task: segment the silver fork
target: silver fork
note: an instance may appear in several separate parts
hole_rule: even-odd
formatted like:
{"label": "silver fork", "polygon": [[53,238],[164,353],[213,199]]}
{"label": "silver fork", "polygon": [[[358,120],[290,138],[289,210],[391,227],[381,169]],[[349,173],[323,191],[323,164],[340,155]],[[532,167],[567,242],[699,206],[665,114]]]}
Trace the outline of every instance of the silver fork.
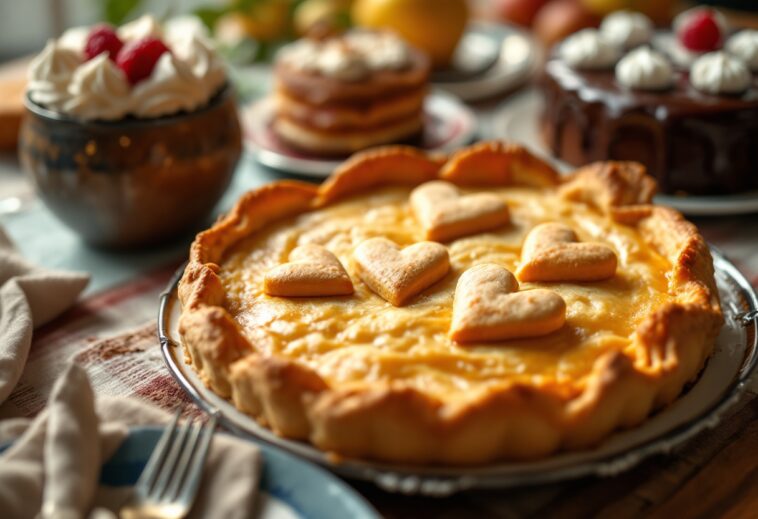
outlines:
{"label": "silver fork", "polygon": [[120,512],[121,518],[132,518],[179,519],[186,516],[190,509],[196,494],[212,436],[217,424],[217,414],[213,413],[204,425],[188,420],[183,426],[179,426],[178,421],[181,411],[177,411],[168,427],[164,431],[135,486],[132,499]]}

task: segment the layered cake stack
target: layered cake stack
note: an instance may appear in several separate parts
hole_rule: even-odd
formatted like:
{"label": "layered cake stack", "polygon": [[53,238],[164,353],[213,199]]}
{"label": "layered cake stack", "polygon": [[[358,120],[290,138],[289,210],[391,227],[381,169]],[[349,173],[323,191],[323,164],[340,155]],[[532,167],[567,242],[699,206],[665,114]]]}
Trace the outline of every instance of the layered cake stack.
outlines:
{"label": "layered cake stack", "polygon": [[413,140],[423,129],[423,107],[430,67],[427,57],[390,33],[358,30],[321,40],[303,39],[283,48],[277,58],[275,68],[275,86],[276,114],[272,128],[280,138],[298,149],[323,155],[337,155],[346,154],[375,145]]}

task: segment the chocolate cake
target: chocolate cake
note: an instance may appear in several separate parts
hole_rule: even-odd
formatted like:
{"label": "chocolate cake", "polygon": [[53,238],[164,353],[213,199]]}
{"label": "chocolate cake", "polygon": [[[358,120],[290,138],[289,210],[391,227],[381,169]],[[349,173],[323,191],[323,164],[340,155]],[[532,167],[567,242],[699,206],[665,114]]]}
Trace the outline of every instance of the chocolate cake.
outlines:
{"label": "chocolate cake", "polygon": [[[758,189],[758,83],[755,72],[750,73],[748,65],[733,63],[726,53],[711,53],[709,60],[727,60],[724,74],[731,74],[736,66],[738,78],[727,77],[713,86],[716,93],[709,93],[702,83],[713,78],[713,69],[703,74],[700,84],[690,77],[695,66],[708,67],[709,63],[689,67],[675,61],[669,53],[659,47],[666,59],[672,58],[670,69],[662,72],[665,83],[651,84],[651,65],[649,61],[640,66],[634,79],[647,80],[632,86],[622,84],[618,67],[590,67],[571,62],[572,57],[559,49],[547,62],[540,82],[545,107],[541,122],[543,137],[555,156],[574,165],[603,160],[634,160],[643,163],[657,179],[660,191],[666,193],[713,194],[735,193]],[[733,92],[727,92],[731,79],[738,80]],[[643,53],[652,54],[657,52],[646,49]]]}

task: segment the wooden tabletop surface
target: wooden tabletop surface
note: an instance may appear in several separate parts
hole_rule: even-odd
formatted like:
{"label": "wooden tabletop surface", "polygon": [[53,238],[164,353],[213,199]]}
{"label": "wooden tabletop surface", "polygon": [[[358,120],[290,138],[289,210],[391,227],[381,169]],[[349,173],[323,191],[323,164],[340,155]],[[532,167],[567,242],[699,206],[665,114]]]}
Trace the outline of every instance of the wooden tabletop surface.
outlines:
{"label": "wooden tabletop surface", "polygon": [[754,381],[742,399],[725,415],[717,428],[702,432],[673,453],[652,457],[635,468],[614,477],[604,478],[590,477],[542,486],[504,490],[470,491],[441,499],[405,496],[386,493],[369,484],[357,484],[357,488],[386,518],[478,518],[491,517],[514,518],[573,518],[604,517],[615,519],[644,518],[678,519],[683,518],[758,518],[758,390]]}

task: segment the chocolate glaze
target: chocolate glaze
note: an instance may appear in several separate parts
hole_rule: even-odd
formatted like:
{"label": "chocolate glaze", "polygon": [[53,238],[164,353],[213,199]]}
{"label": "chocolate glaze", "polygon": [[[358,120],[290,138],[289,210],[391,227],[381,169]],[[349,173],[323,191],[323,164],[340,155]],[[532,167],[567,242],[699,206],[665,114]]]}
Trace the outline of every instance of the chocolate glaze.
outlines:
{"label": "chocolate glaze", "polygon": [[643,163],[657,180],[660,192],[702,194],[734,193],[758,188],[758,81],[755,77],[751,88],[740,96],[717,96],[701,93],[690,85],[686,71],[678,71],[674,88],[660,92],[633,91],[617,83],[613,71],[577,71],[555,56],[547,63],[540,83],[546,106],[541,120],[543,137],[554,155],[576,166],[599,160],[635,160]]}

